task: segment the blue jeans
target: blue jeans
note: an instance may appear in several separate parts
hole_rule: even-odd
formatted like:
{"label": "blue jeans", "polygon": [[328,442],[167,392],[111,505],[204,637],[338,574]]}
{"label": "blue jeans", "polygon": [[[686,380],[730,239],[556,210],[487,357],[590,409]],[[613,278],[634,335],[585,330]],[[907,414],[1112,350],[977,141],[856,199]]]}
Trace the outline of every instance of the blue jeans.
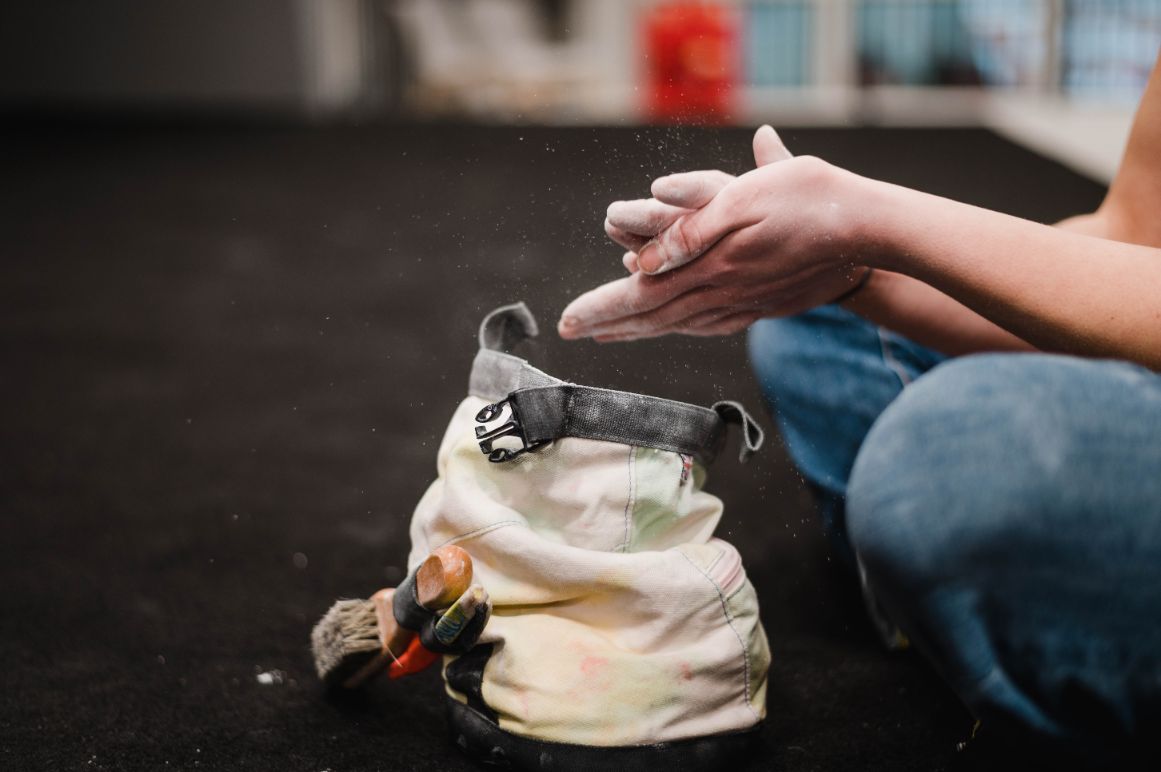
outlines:
{"label": "blue jeans", "polygon": [[879,602],[980,720],[995,733],[1102,757],[1155,749],[1161,724],[1161,375],[1127,363],[1038,354],[977,355],[950,360],[835,307],[824,307],[795,318],[760,321],[750,330],[750,359],[792,458],[818,494],[826,528],[859,559]]}

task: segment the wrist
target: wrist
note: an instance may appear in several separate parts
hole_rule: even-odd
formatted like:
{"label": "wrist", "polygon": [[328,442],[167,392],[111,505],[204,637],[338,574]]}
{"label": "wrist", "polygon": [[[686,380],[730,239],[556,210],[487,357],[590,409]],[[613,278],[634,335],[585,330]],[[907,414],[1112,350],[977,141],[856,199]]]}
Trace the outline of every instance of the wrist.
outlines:
{"label": "wrist", "polygon": [[899,276],[887,270],[868,267],[864,277],[859,283],[856,289],[847,293],[837,301],[844,309],[869,318],[878,314],[884,308],[890,306],[891,287],[893,283]]}
{"label": "wrist", "polygon": [[906,194],[913,192],[905,188],[852,174],[851,190],[852,231],[849,235],[849,252],[854,262],[872,269],[902,273],[906,273],[913,254],[903,243],[902,235],[903,231],[902,220],[908,217],[909,207],[916,207],[916,202],[906,202]]}
{"label": "wrist", "polygon": [[844,305],[853,300],[866,286],[872,277],[874,269],[869,266],[860,266],[861,273],[856,273],[851,285],[835,298],[829,302],[832,304]]}

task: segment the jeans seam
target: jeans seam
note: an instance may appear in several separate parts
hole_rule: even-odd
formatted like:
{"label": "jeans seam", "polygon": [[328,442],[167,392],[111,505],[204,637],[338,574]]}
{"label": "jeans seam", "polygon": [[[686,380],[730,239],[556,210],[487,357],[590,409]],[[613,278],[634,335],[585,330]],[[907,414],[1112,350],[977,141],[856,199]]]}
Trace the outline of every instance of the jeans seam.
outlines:
{"label": "jeans seam", "polygon": [[886,331],[881,327],[876,326],[876,331],[879,342],[880,353],[884,363],[896,376],[903,387],[908,386],[912,380],[897,358],[890,352],[890,344],[887,338]]}

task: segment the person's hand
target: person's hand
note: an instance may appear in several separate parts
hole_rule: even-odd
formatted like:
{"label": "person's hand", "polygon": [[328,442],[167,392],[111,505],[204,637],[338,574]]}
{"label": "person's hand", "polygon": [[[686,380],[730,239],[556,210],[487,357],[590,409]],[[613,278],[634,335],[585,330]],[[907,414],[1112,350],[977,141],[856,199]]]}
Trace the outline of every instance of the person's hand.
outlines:
{"label": "person's hand", "polygon": [[626,340],[668,334],[716,335],[736,333],[763,316],[791,315],[831,301],[859,282],[867,270],[861,263],[855,237],[863,207],[857,177],[812,157],[793,158],[770,127],[761,127],[754,141],[760,167],[735,179],[713,172],[698,172],[661,178],[652,185],[653,201],[627,202],[628,212],[642,214],[634,223],[626,213],[611,206],[608,229],[620,241],[623,236],[644,240],[653,226],[662,228],[656,236],[631,250],[624,263],[636,273],[587,292],[566,307],[558,328],[564,338],[594,337],[599,341]]}
{"label": "person's hand", "polygon": [[[639,268],[637,260],[639,251],[680,217],[704,206],[723,188],[735,179],[734,175],[718,170],[701,170],[669,175],[655,180],[652,186],[653,198],[614,202],[609,207],[604,225],[607,236],[627,250],[623,257],[625,268],[634,274]],[[754,134],[753,149],[756,166],[762,166],[789,158],[789,152],[771,127],[763,126]]]}

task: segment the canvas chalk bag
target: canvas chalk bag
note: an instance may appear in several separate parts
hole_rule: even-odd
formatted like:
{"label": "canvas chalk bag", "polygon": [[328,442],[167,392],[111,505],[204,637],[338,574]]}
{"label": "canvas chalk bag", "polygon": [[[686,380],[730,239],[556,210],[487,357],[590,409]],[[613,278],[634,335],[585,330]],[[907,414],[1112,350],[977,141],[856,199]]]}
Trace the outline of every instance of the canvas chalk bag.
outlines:
{"label": "canvas chalk bag", "polygon": [[735,547],[712,535],[724,511],[720,499],[702,490],[705,468],[724,443],[728,424],[741,426],[743,457],[761,447],[762,431],[739,404],[727,401],[705,408],[664,399],[562,382],[508,352],[538,330],[523,303],[493,310],[483,321],[467,397],[454,413],[438,452],[438,477],[419,502],[410,525],[412,571],[434,548],[455,543],[470,552],[478,580],[493,599],[493,612],[473,649],[446,659],[443,670],[453,740],[484,762],[517,769],[654,769],[661,763],[676,769],[714,768],[744,751],[763,716],[770,651],[759,619],[757,599]]}

